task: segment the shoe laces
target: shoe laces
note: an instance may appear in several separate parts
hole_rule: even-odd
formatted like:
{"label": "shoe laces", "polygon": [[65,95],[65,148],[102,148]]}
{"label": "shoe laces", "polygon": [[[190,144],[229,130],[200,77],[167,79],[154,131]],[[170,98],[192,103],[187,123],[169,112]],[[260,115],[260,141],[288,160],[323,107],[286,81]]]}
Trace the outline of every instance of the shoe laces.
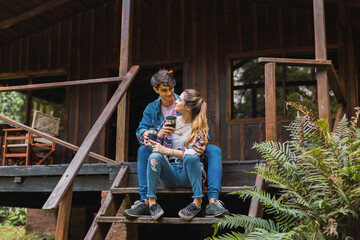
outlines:
{"label": "shoe laces", "polygon": [[224,208],[224,204],[225,206],[224,202],[218,199],[215,199],[213,203],[219,207],[222,208]]}
{"label": "shoe laces", "polygon": [[159,204],[155,203],[156,204],[152,204],[150,207],[150,210],[154,212],[158,211],[159,209],[160,211],[160,207]]}
{"label": "shoe laces", "polygon": [[191,211],[198,209],[197,208],[197,207],[194,203],[190,203],[186,208],[186,210]]}
{"label": "shoe laces", "polygon": [[140,200],[136,200],[132,206],[131,207],[132,209],[136,208],[139,204],[144,203],[144,202]]}

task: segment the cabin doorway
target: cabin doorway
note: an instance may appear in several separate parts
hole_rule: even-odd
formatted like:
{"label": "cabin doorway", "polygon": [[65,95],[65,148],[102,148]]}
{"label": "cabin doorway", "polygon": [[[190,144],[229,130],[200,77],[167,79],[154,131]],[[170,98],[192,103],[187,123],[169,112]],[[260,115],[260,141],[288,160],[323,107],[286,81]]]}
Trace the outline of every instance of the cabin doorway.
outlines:
{"label": "cabin doorway", "polygon": [[[183,64],[169,64],[160,67],[158,66],[154,66],[142,67],[131,85],[129,89],[130,95],[130,105],[129,128],[128,160],[130,162],[137,161],[137,151],[139,147],[139,144],[135,134],[137,128],[142,118],[143,111],[146,109],[147,104],[157,99],[158,95],[153,90],[150,82],[151,76],[161,69],[171,70],[173,71],[173,75],[176,80],[175,93],[180,94],[183,89]],[[115,159],[116,149],[116,121],[117,111],[115,111],[112,116],[107,129],[107,156],[112,159]],[[117,88],[117,84],[109,84],[109,100]],[[114,70],[110,72],[110,76],[118,76],[118,70]]]}

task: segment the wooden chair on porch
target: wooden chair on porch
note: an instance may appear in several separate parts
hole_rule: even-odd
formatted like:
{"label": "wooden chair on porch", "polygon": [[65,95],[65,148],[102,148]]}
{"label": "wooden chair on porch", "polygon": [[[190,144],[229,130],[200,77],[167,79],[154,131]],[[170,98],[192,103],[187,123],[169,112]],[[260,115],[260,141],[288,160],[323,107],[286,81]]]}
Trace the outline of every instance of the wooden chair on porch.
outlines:
{"label": "wooden chair on porch", "polygon": [[[50,159],[50,164],[53,164],[53,153],[55,150],[55,143],[53,142],[35,135],[20,128],[10,128],[6,129],[3,129],[4,135],[3,155],[2,164],[3,166],[10,165],[39,165],[49,159]],[[56,137],[59,131],[60,119],[43,113],[39,111],[35,111],[31,127],[35,129]]]}

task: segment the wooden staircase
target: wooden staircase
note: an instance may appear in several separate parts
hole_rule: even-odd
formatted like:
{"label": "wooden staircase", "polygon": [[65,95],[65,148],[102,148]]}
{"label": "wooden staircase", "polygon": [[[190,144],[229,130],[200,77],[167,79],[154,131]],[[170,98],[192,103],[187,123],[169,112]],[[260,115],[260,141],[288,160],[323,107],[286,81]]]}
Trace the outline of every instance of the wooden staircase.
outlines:
{"label": "wooden staircase", "polygon": [[[112,223],[139,224],[187,224],[210,225],[218,222],[219,218],[211,217],[204,217],[205,213],[203,210],[201,216],[196,217],[190,221],[185,221],[178,217],[168,216],[165,207],[165,216],[155,221],[149,216],[144,216],[135,218],[120,216],[116,216],[120,206],[126,195],[128,195],[132,200],[138,198],[139,192],[137,177],[137,172],[136,163],[125,163],[123,167],[121,168],[110,189],[85,238],[86,239],[105,239]],[[256,176],[253,174],[245,173],[252,170],[256,163],[261,162],[258,160],[250,160],[252,161],[232,162],[223,162],[223,186],[221,189],[221,197],[228,193],[245,189],[248,186],[254,185]],[[191,196],[192,192],[191,188],[171,188],[159,187],[157,192],[162,201],[163,199],[169,200],[175,195],[179,196],[186,195]],[[205,187],[202,192],[206,195],[208,189]],[[203,206],[206,204],[205,196]]]}

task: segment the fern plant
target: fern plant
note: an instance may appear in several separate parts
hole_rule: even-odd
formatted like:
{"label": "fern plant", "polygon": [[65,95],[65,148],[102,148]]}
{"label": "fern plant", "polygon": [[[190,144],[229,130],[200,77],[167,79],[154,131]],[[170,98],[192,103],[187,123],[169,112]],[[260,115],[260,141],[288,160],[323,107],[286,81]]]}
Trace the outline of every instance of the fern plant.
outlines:
{"label": "fern plant", "polygon": [[[262,203],[266,212],[272,216],[272,220],[251,217],[243,215],[232,215],[224,217],[216,224],[213,239],[304,239],[308,240],[335,239],[360,239],[360,130],[357,126],[360,113],[360,108],[356,108],[356,116],[349,122],[345,116],[341,119],[335,132],[330,132],[327,121],[323,119],[318,120],[304,107],[295,103],[288,103],[299,111],[298,115],[288,128],[291,140],[283,143],[268,141],[253,144],[253,148],[259,151],[268,164],[258,164],[253,173],[260,175],[273,188],[279,189],[279,193],[275,196],[255,187],[242,191],[232,193],[244,199],[255,197]],[[218,229],[232,229],[232,231],[216,237]],[[244,235],[237,230],[241,227],[248,230]]]}

